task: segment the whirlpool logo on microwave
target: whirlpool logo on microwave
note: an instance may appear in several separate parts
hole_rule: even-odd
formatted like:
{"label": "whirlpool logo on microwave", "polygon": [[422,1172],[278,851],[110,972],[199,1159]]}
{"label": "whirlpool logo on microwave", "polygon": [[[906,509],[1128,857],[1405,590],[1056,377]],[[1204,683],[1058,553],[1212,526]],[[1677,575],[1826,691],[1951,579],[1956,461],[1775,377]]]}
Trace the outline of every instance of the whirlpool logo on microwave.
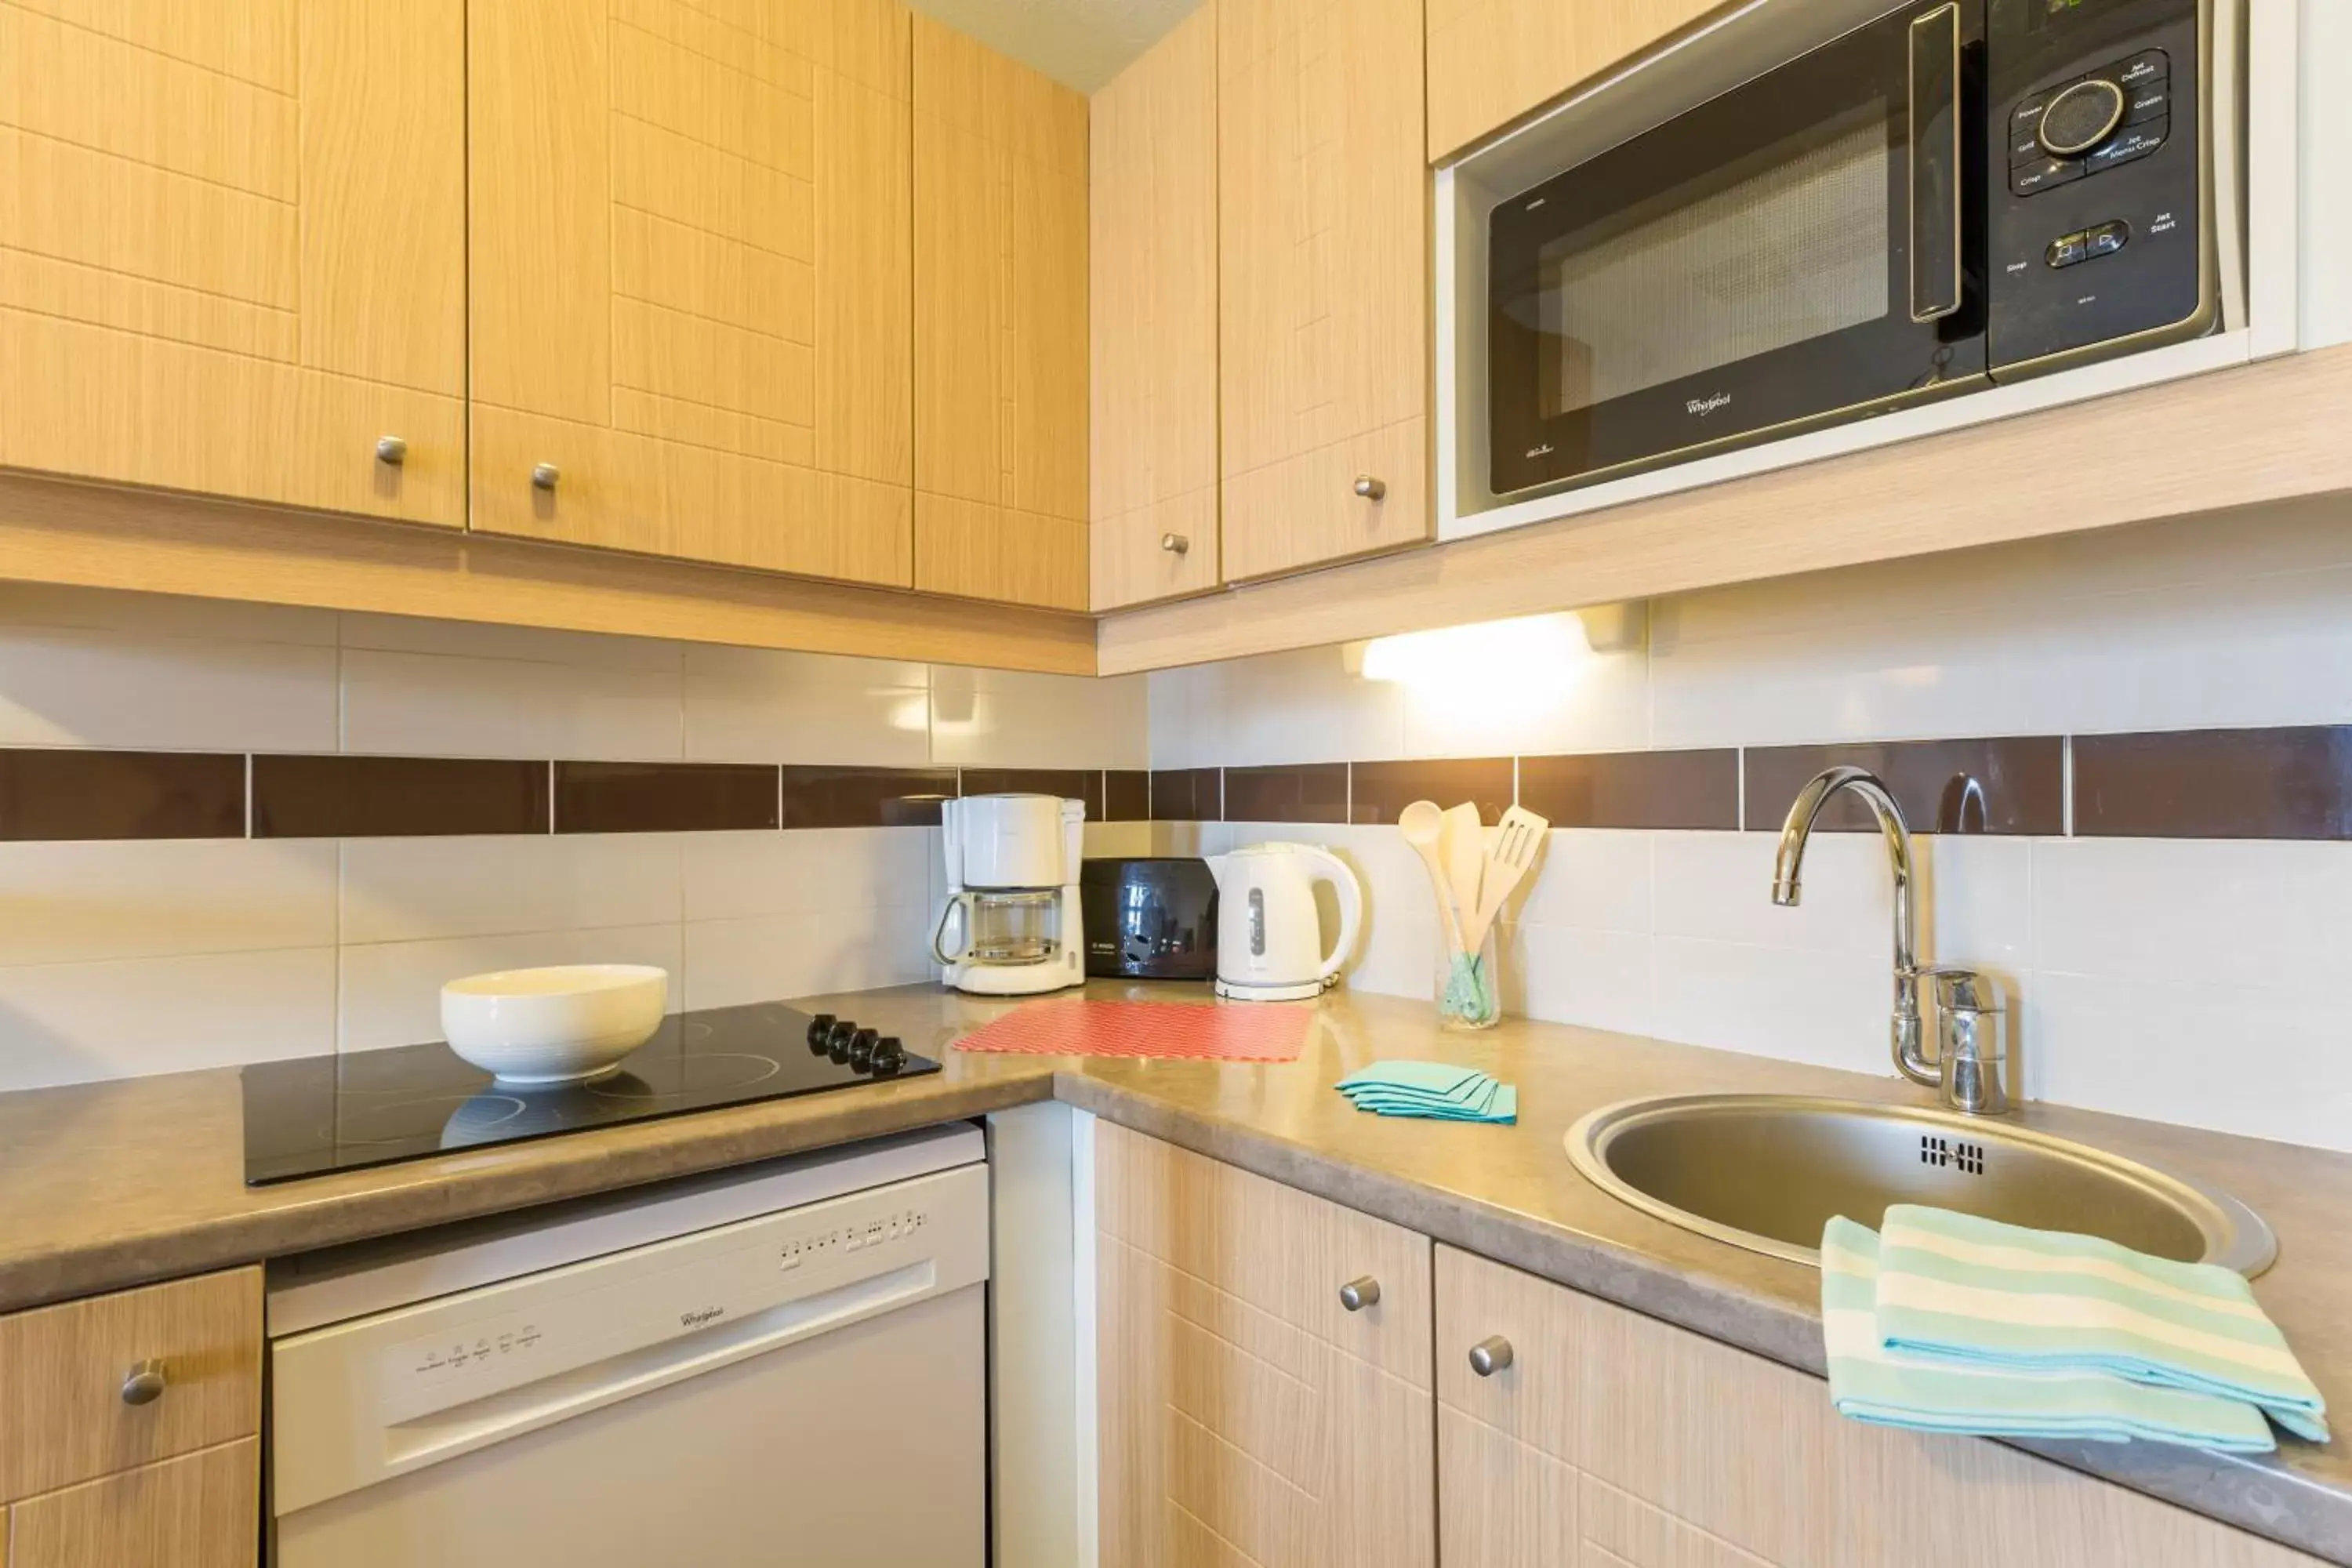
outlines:
{"label": "whirlpool logo on microwave", "polygon": [[690,1329],[698,1327],[721,1318],[726,1311],[722,1305],[712,1305],[682,1312],[679,1316],[680,1326]]}
{"label": "whirlpool logo on microwave", "polygon": [[1730,393],[1718,391],[1704,398],[1688,399],[1685,404],[1686,412],[1694,416],[1704,417],[1732,401]]}

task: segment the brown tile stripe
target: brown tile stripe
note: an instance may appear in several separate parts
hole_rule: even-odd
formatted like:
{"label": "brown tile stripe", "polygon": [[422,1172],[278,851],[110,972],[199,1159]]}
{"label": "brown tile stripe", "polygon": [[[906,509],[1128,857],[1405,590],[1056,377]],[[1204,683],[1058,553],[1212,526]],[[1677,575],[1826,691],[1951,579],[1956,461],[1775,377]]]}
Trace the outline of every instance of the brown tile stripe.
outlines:
{"label": "brown tile stripe", "polygon": [[517,834],[546,834],[549,830],[549,764],[544,761],[334,755],[256,755],[252,760],[252,831],[256,837],[314,837]]}
{"label": "brown tile stripe", "polygon": [[1156,770],[1149,774],[1149,802],[1150,819],[1161,821],[1217,821],[1223,819],[1222,771],[1214,768]]}
{"label": "brown tile stripe", "polygon": [[1150,773],[1135,770],[1108,770],[1105,775],[1105,795],[1102,819],[1108,821],[1143,821],[1150,818]]}
{"label": "brown tile stripe", "polygon": [[787,764],[782,770],[782,826],[790,829],[856,826],[928,826],[940,823],[940,802],[957,796],[958,784],[955,770],[871,768]]}
{"label": "brown tile stripe", "polygon": [[1040,794],[1084,800],[1088,821],[1103,821],[1103,775],[1100,770],[967,769],[961,772],[961,794],[968,795],[1000,794]]}
{"label": "brown tile stripe", "polygon": [[1475,803],[1483,821],[1490,826],[1498,822],[1514,799],[1514,768],[1511,757],[1473,759],[1443,759],[1357,763],[1350,768],[1349,820],[1360,825],[1393,824],[1405,805],[1424,798],[1445,807],[1466,801]]}
{"label": "brown tile stripe", "polygon": [[245,831],[245,758],[240,754],[115,752],[77,749],[0,749],[0,840],[118,839],[243,837]]}
{"label": "brown tile stripe", "polygon": [[2352,725],[2161,732],[2078,737],[2074,741],[2074,833],[2088,837],[2337,840],[2352,837]]}
{"label": "brown tile stripe", "polygon": [[1224,820],[1235,822],[1345,823],[1348,816],[1349,765],[1345,763],[1320,763],[1223,769]]}
{"label": "brown tile stripe", "polygon": [[[1748,749],[1744,756],[1747,826],[1750,830],[1776,831],[1802,785],[1822,770],[1846,763],[1868,769],[1888,785],[1914,832],[2047,836],[2063,833],[2064,765],[2061,737],[2033,737],[1834,744]],[[1816,826],[1842,831],[1867,829],[1874,822],[1862,801],[1846,793],[1828,805]]]}
{"label": "brown tile stripe", "polygon": [[1739,826],[1739,755],[1735,749],[1635,752],[1571,755],[1523,756],[1518,761],[1518,803],[1560,827],[1641,829],[1729,830]]}
{"label": "brown tile stripe", "polygon": [[772,764],[562,762],[555,763],[554,826],[558,833],[604,833],[776,828],[779,825],[779,770]]}

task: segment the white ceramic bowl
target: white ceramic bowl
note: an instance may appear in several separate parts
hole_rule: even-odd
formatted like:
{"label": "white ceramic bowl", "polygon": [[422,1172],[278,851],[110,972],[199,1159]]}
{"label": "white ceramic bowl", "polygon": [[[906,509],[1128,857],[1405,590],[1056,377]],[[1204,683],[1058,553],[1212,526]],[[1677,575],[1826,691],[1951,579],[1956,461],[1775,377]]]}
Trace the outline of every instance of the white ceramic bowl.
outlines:
{"label": "white ceramic bowl", "polygon": [[654,1036],[664,1017],[668,973],[660,967],[625,964],[584,964],[493,972],[452,981],[442,987],[440,1011],[446,1040],[460,1058],[492,1073],[503,1085],[543,1086],[585,1081],[614,1071],[622,1058]]}

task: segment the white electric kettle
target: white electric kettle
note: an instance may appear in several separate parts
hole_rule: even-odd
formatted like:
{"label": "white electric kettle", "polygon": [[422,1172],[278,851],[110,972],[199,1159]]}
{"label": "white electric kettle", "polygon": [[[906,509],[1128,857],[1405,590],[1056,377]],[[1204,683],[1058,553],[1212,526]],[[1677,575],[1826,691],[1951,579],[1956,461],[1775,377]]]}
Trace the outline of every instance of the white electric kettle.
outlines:
{"label": "white electric kettle", "polygon": [[[1362,918],[1362,889],[1357,876],[1333,854],[1317,846],[1276,842],[1255,845],[1206,859],[1219,890],[1217,994],[1245,1000],[1298,1000],[1315,997],[1334,982],[1356,942]],[[1313,888],[1317,881],[1329,881],[1338,896],[1341,927],[1330,952],[1325,953]]]}

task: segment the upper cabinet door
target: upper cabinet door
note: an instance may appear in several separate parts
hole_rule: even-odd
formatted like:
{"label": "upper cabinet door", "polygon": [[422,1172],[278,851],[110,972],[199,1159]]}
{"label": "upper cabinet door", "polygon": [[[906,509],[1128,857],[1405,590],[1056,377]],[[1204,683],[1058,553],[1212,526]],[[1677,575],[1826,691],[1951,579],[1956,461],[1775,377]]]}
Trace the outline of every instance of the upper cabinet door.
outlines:
{"label": "upper cabinet door", "polygon": [[1428,93],[1428,156],[1433,163],[1447,157],[1546,101],[1640,52],[1723,4],[1718,0],[1427,0]]}
{"label": "upper cabinet door", "polygon": [[0,0],[0,465],[446,525],[464,517],[464,5],[462,0],[136,0],[95,6],[67,0]]}
{"label": "upper cabinet door", "polygon": [[1215,588],[1220,581],[1217,433],[1216,0],[1211,0],[1092,98],[1090,157],[1092,605],[1102,611]]}
{"label": "upper cabinet door", "polygon": [[935,22],[919,16],[914,23],[915,352],[915,586],[927,591],[1076,610],[1087,608],[1087,107],[1085,98]]}
{"label": "upper cabinet door", "polygon": [[909,16],[898,0],[476,0],[469,12],[474,525],[482,530],[901,587],[911,584],[911,258]]}
{"label": "upper cabinet door", "polygon": [[1224,576],[1244,580],[1423,542],[1432,535],[1425,410],[1428,381],[1427,175],[1424,160],[1422,0],[1225,0],[1220,16],[1221,353]]}

